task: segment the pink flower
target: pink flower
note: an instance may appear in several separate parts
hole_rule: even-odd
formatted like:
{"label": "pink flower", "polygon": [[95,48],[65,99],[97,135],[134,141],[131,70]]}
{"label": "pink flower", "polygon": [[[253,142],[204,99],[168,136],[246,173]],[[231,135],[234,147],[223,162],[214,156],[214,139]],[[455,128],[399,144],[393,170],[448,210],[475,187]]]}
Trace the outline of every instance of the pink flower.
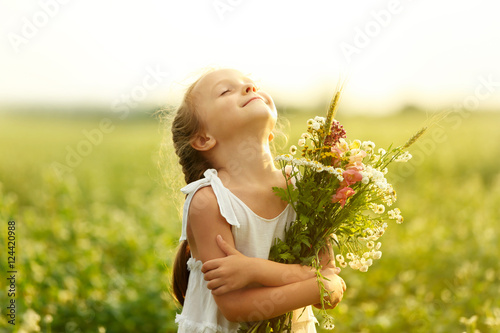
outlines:
{"label": "pink flower", "polygon": [[339,158],[343,157],[345,153],[349,151],[349,146],[345,140],[341,138],[336,144],[331,147],[331,152],[335,154],[337,158]]}
{"label": "pink flower", "polygon": [[334,153],[335,157],[338,158],[342,157],[344,153],[344,151],[343,151],[337,146],[332,146],[331,148],[331,152]]}
{"label": "pink flower", "polygon": [[348,169],[353,169],[358,171],[362,171],[366,169],[365,165],[361,162],[357,162],[353,164],[347,164],[349,165],[345,168]]}
{"label": "pink flower", "polygon": [[349,163],[352,164],[361,163],[364,157],[366,157],[367,153],[363,150],[357,149],[353,149],[352,151],[351,149],[351,154],[349,158]]}
{"label": "pink flower", "polygon": [[358,182],[362,180],[362,175],[357,170],[357,168],[353,167],[355,168],[349,168],[343,172],[344,181],[345,185],[349,186]]}
{"label": "pink flower", "polygon": [[285,168],[285,173],[288,180],[291,176],[293,169],[292,165],[286,165]]}
{"label": "pink flower", "polygon": [[300,173],[298,173],[298,169],[296,167],[292,167],[292,165],[286,165],[284,170],[286,175],[286,180],[291,183],[295,188],[296,184],[296,181],[301,179]]}
{"label": "pink flower", "polygon": [[352,188],[348,187],[344,187],[344,188],[339,189],[333,197],[332,195],[332,202],[340,202],[342,208],[343,208],[346,202],[347,198],[348,198],[356,193],[355,192]]}

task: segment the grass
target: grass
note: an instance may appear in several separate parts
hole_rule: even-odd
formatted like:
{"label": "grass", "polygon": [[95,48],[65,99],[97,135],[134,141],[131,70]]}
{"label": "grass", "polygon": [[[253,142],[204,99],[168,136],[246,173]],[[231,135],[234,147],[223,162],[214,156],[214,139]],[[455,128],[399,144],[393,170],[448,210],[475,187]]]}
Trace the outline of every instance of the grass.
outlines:
{"label": "grass", "polygon": [[[17,318],[15,327],[20,332],[32,332],[37,324],[42,332],[176,332],[174,319],[177,308],[169,294],[170,266],[180,232],[179,206],[183,202],[177,191],[183,183],[174,162],[166,165],[169,184],[165,184],[158,167],[158,151],[162,136],[155,119],[122,120],[111,117],[112,131],[103,134],[98,144],[87,146],[89,153],[73,166],[56,173],[55,165],[67,166],[68,152],[85,146],[86,137],[81,131],[98,129],[103,116],[85,117],[0,115],[0,193],[1,247],[6,248],[7,221],[16,220]],[[500,218],[500,135],[497,128],[500,121],[500,113],[454,113],[431,129],[413,148],[414,160],[391,171],[399,198],[397,204],[405,217],[404,225],[391,225],[382,239],[383,258],[366,273],[353,272],[347,268],[341,273],[349,286],[343,301],[332,313],[336,320],[336,332],[467,332],[500,332],[500,267],[498,256],[500,249],[498,222]],[[374,141],[378,147],[386,147],[392,143],[403,144],[426,120],[426,115],[418,113],[380,117],[349,117],[340,109],[338,115],[350,138]],[[310,114],[290,113],[285,115],[291,124],[284,131],[291,134],[288,145],[296,142]],[[0,319],[0,332],[12,330],[3,315]],[[0,295],[2,310],[9,300],[5,288]],[[0,271],[7,272],[6,257],[1,256]]]}

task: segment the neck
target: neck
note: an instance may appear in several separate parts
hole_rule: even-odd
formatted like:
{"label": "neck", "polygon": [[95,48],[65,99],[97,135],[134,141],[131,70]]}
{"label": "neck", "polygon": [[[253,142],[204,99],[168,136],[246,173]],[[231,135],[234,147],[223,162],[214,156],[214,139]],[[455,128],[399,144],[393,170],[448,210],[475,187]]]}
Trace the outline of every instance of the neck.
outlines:
{"label": "neck", "polygon": [[226,184],[230,183],[235,186],[242,184],[252,183],[275,179],[277,170],[274,164],[272,155],[270,151],[269,142],[267,138],[251,137],[245,137],[244,139],[238,140],[227,140],[224,142],[218,142],[211,152],[209,158],[214,166],[218,171],[222,179],[226,181]]}

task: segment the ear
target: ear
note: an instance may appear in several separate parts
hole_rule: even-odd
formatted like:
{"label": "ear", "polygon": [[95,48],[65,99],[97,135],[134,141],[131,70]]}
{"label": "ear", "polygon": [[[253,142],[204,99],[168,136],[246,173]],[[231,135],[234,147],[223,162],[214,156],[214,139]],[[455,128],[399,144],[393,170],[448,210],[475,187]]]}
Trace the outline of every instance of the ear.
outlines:
{"label": "ear", "polygon": [[274,138],[274,134],[271,132],[268,139],[270,143]]}
{"label": "ear", "polygon": [[191,141],[191,146],[195,149],[199,151],[207,151],[211,149],[215,146],[216,142],[215,138],[209,135],[202,133],[198,133]]}

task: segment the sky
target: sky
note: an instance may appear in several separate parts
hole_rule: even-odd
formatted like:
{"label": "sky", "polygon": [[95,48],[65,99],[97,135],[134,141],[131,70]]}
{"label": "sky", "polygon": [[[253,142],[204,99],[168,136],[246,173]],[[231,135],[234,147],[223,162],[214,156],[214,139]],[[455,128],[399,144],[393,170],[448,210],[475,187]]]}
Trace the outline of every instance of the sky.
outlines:
{"label": "sky", "polygon": [[450,1],[407,0],[341,1],[336,0],[300,1],[229,0],[185,1],[114,1],[43,0],[19,2],[0,0],[0,103],[74,103],[97,104],[114,109],[126,104],[132,107],[147,104],[176,104],[185,88],[208,67],[232,67],[248,75],[283,107],[303,107],[325,105],[340,82],[344,82],[343,105],[355,111],[365,113],[381,113],[392,112],[407,104],[437,110],[459,105],[471,108],[500,110],[500,21],[497,16],[500,5],[497,1],[466,0]]}

